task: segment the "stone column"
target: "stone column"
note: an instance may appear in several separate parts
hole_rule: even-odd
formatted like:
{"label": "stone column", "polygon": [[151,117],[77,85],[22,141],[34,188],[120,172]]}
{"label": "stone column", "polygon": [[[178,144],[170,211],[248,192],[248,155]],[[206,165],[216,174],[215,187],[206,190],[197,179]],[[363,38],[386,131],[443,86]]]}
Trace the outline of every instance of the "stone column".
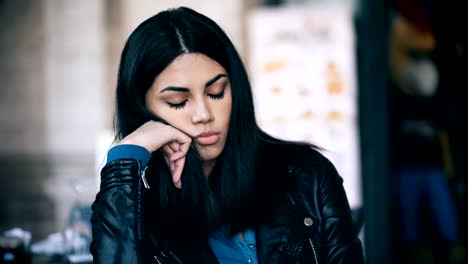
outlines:
{"label": "stone column", "polygon": [[48,176],[48,166],[46,150],[45,107],[46,96],[45,91],[44,65],[44,28],[42,6],[42,1],[28,0],[21,1],[9,0],[0,1],[0,76],[1,82],[0,91],[0,231],[15,227],[20,227],[34,232],[33,239],[41,238],[54,229],[54,222],[50,220],[50,215],[55,212],[54,202],[43,192],[42,183]]}
{"label": "stone column", "polygon": [[44,40],[45,62],[44,66],[45,74],[45,122],[47,149],[49,164],[49,178],[45,185],[47,192],[56,203],[56,219],[61,223],[65,223],[68,216],[68,211],[72,203],[78,200],[85,203],[90,203],[93,199],[96,192],[96,181],[98,172],[96,165],[96,150],[100,133],[107,127],[105,116],[105,75],[106,59],[104,51],[106,35],[104,1],[88,0],[44,0],[44,15],[45,35]]}

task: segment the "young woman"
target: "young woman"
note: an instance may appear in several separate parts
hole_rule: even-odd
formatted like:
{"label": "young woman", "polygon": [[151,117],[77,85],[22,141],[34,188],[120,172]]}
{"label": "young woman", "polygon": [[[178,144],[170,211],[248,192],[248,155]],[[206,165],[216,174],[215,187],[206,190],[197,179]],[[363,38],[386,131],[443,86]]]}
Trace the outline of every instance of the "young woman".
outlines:
{"label": "young woman", "polygon": [[116,131],[118,143],[108,152],[108,162],[101,172],[101,188],[92,207],[93,241],[90,248],[96,263],[363,263],[363,257],[361,244],[353,227],[348,203],[341,179],[333,165],[312,146],[278,140],[267,135],[256,124],[251,87],[242,62],[231,41],[217,24],[208,18],[188,8],[179,8],[161,12],[145,21],[130,35],[121,57],[116,98]]}

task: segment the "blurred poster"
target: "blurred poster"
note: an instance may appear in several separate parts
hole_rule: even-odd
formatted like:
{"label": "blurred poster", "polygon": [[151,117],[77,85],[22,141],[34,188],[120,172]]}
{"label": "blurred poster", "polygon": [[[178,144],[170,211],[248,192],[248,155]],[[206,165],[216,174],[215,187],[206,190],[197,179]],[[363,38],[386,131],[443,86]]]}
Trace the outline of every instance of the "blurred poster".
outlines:
{"label": "blurred poster", "polygon": [[322,5],[303,8],[268,8],[256,10],[250,14],[248,22],[249,34],[249,68],[252,80],[259,126],[272,135],[284,139],[310,142],[324,148],[323,154],[334,163],[343,179],[351,207],[361,207],[361,196],[357,120],[357,73],[355,57],[355,37],[352,24],[352,9],[335,5],[331,6]]}

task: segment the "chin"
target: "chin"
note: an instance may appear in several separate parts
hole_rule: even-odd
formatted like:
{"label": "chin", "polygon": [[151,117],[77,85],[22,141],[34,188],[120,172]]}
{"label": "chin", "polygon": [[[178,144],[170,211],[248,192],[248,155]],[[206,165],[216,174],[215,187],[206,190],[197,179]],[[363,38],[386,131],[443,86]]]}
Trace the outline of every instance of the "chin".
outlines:
{"label": "chin", "polygon": [[207,147],[199,147],[199,150],[198,148],[201,157],[204,161],[208,161],[217,159],[221,153],[223,149],[217,146],[209,146]]}

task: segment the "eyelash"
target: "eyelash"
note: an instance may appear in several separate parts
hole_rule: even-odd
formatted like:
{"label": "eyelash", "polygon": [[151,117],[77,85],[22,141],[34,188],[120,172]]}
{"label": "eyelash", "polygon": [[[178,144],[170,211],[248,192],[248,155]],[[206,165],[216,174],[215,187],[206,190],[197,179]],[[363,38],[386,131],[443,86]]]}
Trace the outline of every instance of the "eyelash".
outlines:
{"label": "eyelash", "polygon": [[223,98],[224,98],[225,93],[225,89],[223,89],[220,93],[212,95],[213,94],[208,94],[209,97],[215,100],[219,100]]}
{"label": "eyelash", "polygon": [[181,108],[185,107],[187,101],[188,101],[187,99],[183,101],[183,102],[175,104],[168,102],[166,103],[168,104],[170,108],[177,109],[183,109]]}
{"label": "eyelash", "polygon": [[[170,108],[176,109],[176,110],[184,108],[188,100],[187,99],[183,101],[183,102],[175,104],[173,103],[167,102]],[[224,98],[225,93],[225,89],[223,89],[223,91],[217,94],[208,94],[209,97],[214,100],[220,100]]]}

